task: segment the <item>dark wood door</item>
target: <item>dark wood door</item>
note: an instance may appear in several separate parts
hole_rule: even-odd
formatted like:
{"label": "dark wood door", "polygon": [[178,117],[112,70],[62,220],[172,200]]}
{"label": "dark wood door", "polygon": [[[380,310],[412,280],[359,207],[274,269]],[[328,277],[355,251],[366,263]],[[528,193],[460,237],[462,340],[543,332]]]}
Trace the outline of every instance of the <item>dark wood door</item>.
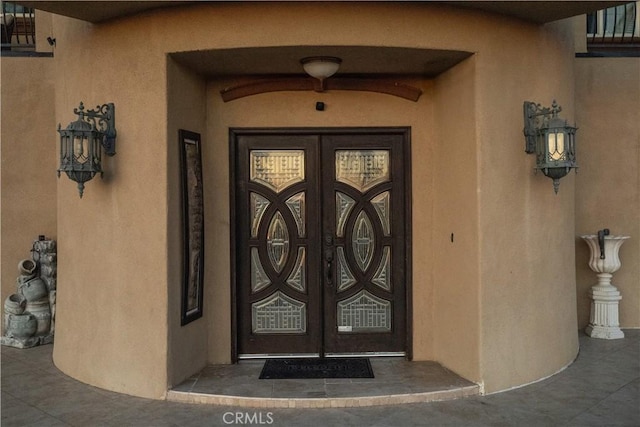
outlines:
{"label": "dark wood door", "polygon": [[235,300],[237,315],[237,351],[240,356],[305,354],[322,355],[353,353],[396,353],[406,351],[407,321],[407,223],[406,181],[408,144],[408,129],[300,130],[237,130],[232,131],[232,149],[235,154]]}

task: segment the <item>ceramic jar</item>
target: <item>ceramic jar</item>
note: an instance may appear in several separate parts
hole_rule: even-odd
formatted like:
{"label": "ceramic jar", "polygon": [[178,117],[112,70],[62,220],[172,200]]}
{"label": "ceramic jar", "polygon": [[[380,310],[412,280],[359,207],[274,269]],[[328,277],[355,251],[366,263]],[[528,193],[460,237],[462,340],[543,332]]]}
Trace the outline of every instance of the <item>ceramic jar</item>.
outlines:
{"label": "ceramic jar", "polygon": [[6,314],[6,336],[14,338],[23,339],[33,336],[37,330],[37,321],[36,317],[29,313],[23,314]]}
{"label": "ceramic jar", "polygon": [[22,295],[18,294],[12,294],[5,300],[4,307],[5,313],[10,314],[21,314],[24,312],[27,302],[26,298]]}
{"label": "ceramic jar", "polygon": [[18,267],[20,275],[29,277],[34,275],[36,271],[37,265],[33,260],[29,259],[24,259],[19,262]]}
{"label": "ceramic jar", "polygon": [[48,294],[45,282],[40,278],[36,277],[18,285],[19,292],[29,301],[34,301],[42,298]]}
{"label": "ceramic jar", "polygon": [[35,334],[39,336],[48,334],[50,330],[51,326],[51,311],[48,297],[46,297],[36,301],[29,301],[26,306],[26,311],[31,314],[36,318],[37,322],[37,329]]}

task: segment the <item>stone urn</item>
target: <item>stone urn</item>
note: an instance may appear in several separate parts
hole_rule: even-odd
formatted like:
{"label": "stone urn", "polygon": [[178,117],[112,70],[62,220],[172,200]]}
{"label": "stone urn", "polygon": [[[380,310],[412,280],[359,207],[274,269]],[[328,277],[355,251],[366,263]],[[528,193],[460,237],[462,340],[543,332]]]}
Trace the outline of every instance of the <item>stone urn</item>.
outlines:
{"label": "stone urn", "polygon": [[597,274],[598,283],[591,288],[588,295],[592,299],[589,325],[585,330],[586,334],[593,338],[610,339],[624,338],[624,333],[620,330],[618,313],[619,303],[622,297],[616,287],[611,284],[612,274],[620,269],[621,263],[618,255],[620,247],[630,236],[617,236],[609,235],[609,229],[599,230],[597,235],[586,235],[580,236],[590,248],[589,268]]}
{"label": "stone urn", "polygon": [[11,338],[24,339],[32,337],[37,332],[37,321],[36,317],[29,313],[22,314],[5,314],[6,332],[6,336]]}

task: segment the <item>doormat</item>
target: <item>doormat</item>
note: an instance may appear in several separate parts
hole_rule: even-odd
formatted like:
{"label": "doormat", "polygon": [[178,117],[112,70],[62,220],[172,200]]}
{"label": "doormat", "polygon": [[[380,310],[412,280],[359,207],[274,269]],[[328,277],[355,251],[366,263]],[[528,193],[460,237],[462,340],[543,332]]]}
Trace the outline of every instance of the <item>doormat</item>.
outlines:
{"label": "doormat", "polygon": [[269,359],[265,363],[259,378],[262,379],[303,379],[326,378],[374,378],[372,367],[368,358],[293,358],[289,359]]}

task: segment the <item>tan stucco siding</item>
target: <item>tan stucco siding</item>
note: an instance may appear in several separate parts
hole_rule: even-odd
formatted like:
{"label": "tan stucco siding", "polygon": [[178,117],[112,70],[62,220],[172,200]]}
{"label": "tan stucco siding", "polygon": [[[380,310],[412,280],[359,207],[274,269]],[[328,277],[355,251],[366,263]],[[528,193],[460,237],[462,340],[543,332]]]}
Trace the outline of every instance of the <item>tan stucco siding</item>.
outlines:
{"label": "tan stucco siding", "polygon": [[53,24],[56,40],[56,118],[64,125],[75,119],[72,112],[81,100],[89,107],[113,101],[116,109],[117,155],[104,161],[104,180],[96,177],[86,185],[84,196],[80,200],[74,183],[62,177],[58,184],[58,230],[60,237],[58,251],[59,268],[58,319],[53,356],[55,364],[64,372],[84,382],[120,392],[148,397],[162,397],[166,391],[168,346],[167,341],[167,124],[166,61],[163,53],[132,42],[127,35],[127,28],[100,27],[56,16]]}
{"label": "tan stucco siding", "polygon": [[54,96],[53,58],[37,58],[3,57],[1,61],[1,129],[0,224],[1,296],[3,304],[8,296],[17,292],[16,282],[19,261],[31,257],[32,242],[40,235],[55,239],[58,235],[56,228],[56,135],[56,125],[53,108]]}
{"label": "tan stucco siding", "polygon": [[[167,63],[167,116],[168,120],[167,139],[167,185],[168,191],[167,236],[168,244],[166,254],[168,266],[167,276],[168,292],[168,326],[169,334],[168,385],[176,384],[206,365],[208,353],[207,342],[207,321],[193,321],[182,328],[181,324],[182,284],[183,280],[182,259],[183,244],[182,235],[183,231],[182,192],[180,153],[181,147],[178,136],[179,130],[184,129],[204,135],[206,130],[206,81],[185,69],[168,58]],[[205,306],[215,305],[214,300],[209,299],[204,302]],[[216,204],[215,200],[206,206],[207,210]]]}
{"label": "tan stucco siding", "polygon": [[474,56],[436,79],[434,105],[435,115],[433,124],[437,137],[430,154],[434,166],[431,182],[427,182],[423,191],[433,193],[433,199],[429,207],[433,212],[432,224],[418,224],[414,221],[416,228],[427,227],[431,232],[428,241],[413,245],[417,254],[416,264],[431,260],[426,266],[429,270],[414,276],[414,283],[427,282],[432,293],[427,314],[416,310],[414,322],[421,324],[432,340],[423,348],[432,350],[425,354],[473,381],[480,382],[482,377],[479,361],[480,353],[480,278],[478,198],[478,169],[476,77],[477,56]]}
{"label": "tan stucco siding", "polygon": [[611,234],[632,236],[620,248],[621,269],[614,274],[612,283],[617,287],[623,297],[618,306],[620,326],[624,328],[640,328],[640,58],[576,58],[576,74],[577,116],[580,169],[576,179],[576,253],[578,317],[579,326],[583,328],[589,323],[590,301],[588,294],[589,288],[597,283],[595,273],[588,268],[589,251],[585,242],[577,236],[596,233],[601,229],[609,227]]}
{"label": "tan stucco siding", "polygon": [[515,33],[508,38],[498,32],[483,53],[495,60],[482,61],[478,68],[478,115],[480,235],[481,285],[481,362],[486,392],[497,391],[553,374],[573,360],[578,350],[575,303],[573,295],[575,284],[573,239],[574,227],[574,174],[562,178],[559,194],[554,194],[551,180],[540,173],[534,174],[535,156],[524,153],[522,104],[526,100],[549,106],[555,98],[563,107],[563,117],[575,122],[572,59],[572,29],[568,21],[529,29],[512,27]]}

